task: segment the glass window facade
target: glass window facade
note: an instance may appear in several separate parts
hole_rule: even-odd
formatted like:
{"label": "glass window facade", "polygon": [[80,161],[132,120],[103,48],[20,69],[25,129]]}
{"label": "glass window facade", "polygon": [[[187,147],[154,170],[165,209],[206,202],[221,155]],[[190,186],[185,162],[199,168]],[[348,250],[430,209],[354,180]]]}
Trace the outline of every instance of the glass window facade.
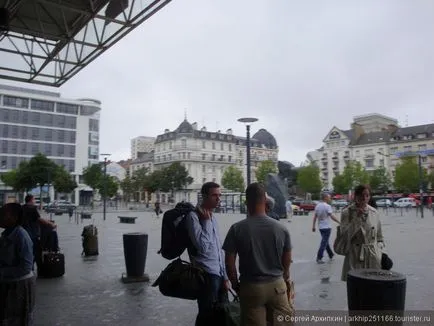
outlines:
{"label": "glass window facade", "polygon": [[48,114],[23,110],[17,110],[1,108],[0,111],[0,122],[8,122],[20,124],[26,124],[43,126],[52,127],[64,128],[69,129],[76,129],[77,124],[76,117],[70,116],[52,114]]}
{"label": "glass window facade", "polygon": [[56,112],[61,113],[76,115],[78,114],[78,111],[79,107],[80,106],[66,103],[57,103]]}
{"label": "glass window facade", "polygon": [[28,108],[29,100],[25,98],[18,97],[8,96],[5,95],[3,98],[3,104],[6,106],[21,108]]}
{"label": "glass window facade", "polygon": [[54,102],[40,100],[36,100],[32,99],[31,102],[31,109],[49,112],[54,112]]}

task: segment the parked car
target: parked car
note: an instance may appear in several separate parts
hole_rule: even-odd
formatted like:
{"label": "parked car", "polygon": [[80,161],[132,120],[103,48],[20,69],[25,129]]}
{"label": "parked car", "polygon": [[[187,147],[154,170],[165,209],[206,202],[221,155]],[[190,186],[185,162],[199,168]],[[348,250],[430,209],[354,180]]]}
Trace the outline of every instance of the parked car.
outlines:
{"label": "parked car", "polygon": [[376,203],[377,207],[392,207],[393,205],[391,200],[387,199],[380,199],[376,200]]}
{"label": "parked car", "polygon": [[316,203],[312,201],[309,201],[305,200],[296,205],[299,206],[300,210],[309,211],[314,211],[316,206]]}
{"label": "parked car", "polygon": [[417,207],[417,202],[414,198],[410,198],[408,197],[406,198],[401,198],[397,200],[393,203],[394,206],[399,208],[402,207]]}
{"label": "parked car", "polygon": [[337,199],[339,200],[335,200],[332,202],[332,206],[336,208],[337,209],[341,209],[349,205],[349,202],[343,199]]}
{"label": "parked car", "polygon": [[59,201],[55,201],[47,205],[46,210],[47,213],[53,213],[56,215],[61,215],[70,211],[70,209],[75,209],[75,205],[68,201],[62,200],[57,200]]}

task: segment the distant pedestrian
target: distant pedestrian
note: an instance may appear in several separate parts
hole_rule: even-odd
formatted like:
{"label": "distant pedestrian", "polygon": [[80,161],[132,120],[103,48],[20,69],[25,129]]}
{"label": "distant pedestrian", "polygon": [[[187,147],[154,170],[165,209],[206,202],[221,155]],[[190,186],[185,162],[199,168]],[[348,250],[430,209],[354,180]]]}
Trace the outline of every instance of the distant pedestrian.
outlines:
{"label": "distant pedestrian", "polygon": [[[289,302],[288,288],[290,288],[291,242],[288,229],[280,223],[266,216],[266,197],[264,187],[258,183],[251,183],[246,190],[246,197],[248,213],[247,218],[232,225],[227,234],[223,247],[226,254],[225,258],[227,271],[233,289],[239,294],[241,310],[241,326],[266,326],[268,321],[271,325],[289,325],[289,322],[274,319],[279,315],[284,316],[292,316],[294,311]],[[239,281],[236,265],[236,258],[238,254],[240,274]]]}
{"label": "distant pedestrian", "polygon": [[159,216],[162,212],[160,205],[160,202],[157,200],[155,203],[155,208],[154,210],[156,214],[156,217],[159,218]]}
{"label": "distant pedestrian", "polygon": [[42,254],[41,231],[41,226],[44,226],[52,230],[56,229],[56,224],[49,221],[41,218],[36,206],[34,196],[29,194],[25,198],[25,203],[22,207],[23,211],[23,222],[22,224],[24,228],[28,233],[33,243],[34,259],[39,269],[42,262]]}
{"label": "distant pedestrian", "polygon": [[273,198],[267,194],[266,197],[266,215],[276,220],[280,220],[280,219],[277,213],[274,212],[275,201],[274,198]]}
{"label": "distant pedestrian", "polygon": [[314,233],[316,230],[316,223],[318,220],[318,228],[320,232],[321,236],[321,241],[320,246],[317,253],[316,261],[320,264],[324,263],[323,258],[325,249],[331,261],[333,258],[334,254],[329,244],[329,237],[330,239],[332,225],[331,224],[331,220],[340,223],[338,219],[334,216],[332,208],[329,203],[331,200],[331,195],[325,192],[322,196],[322,200],[316,205],[314,213],[314,217],[313,221],[312,230]]}
{"label": "distant pedestrian", "polygon": [[288,221],[289,223],[292,219],[293,213],[292,203],[290,199],[289,198],[286,202],[286,209]]}

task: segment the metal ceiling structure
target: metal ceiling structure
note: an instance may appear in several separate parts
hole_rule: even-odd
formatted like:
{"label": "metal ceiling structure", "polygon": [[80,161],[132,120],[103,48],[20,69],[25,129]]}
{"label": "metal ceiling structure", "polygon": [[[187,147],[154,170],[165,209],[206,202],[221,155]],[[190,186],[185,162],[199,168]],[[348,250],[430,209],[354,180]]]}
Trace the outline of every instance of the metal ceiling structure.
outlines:
{"label": "metal ceiling structure", "polygon": [[0,0],[0,78],[43,85],[59,87],[132,30],[168,4],[172,0],[21,0]]}

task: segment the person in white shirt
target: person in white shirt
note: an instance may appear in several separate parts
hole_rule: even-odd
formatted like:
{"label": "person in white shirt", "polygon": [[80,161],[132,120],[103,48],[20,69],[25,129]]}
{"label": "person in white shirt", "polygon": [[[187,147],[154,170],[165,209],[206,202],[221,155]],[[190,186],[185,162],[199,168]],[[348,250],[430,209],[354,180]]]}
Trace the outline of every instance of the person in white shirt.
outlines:
{"label": "person in white shirt", "polygon": [[292,202],[288,199],[286,203],[286,208],[288,221],[290,221],[292,217],[293,213],[292,204]]}
{"label": "person in white shirt", "polygon": [[331,227],[332,229],[331,220],[332,220],[339,224],[339,220],[333,215],[332,207],[328,204],[331,200],[331,194],[323,193],[321,202],[317,204],[315,208],[315,212],[313,222],[312,231],[315,232],[316,230],[316,223],[318,219],[318,228],[320,232],[321,236],[321,241],[319,249],[317,253],[317,257],[316,261],[320,264],[325,263],[322,259],[324,254],[325,249],[331,261],[333,258],[334,254],[329,244],[329,240],[331,233]]}

